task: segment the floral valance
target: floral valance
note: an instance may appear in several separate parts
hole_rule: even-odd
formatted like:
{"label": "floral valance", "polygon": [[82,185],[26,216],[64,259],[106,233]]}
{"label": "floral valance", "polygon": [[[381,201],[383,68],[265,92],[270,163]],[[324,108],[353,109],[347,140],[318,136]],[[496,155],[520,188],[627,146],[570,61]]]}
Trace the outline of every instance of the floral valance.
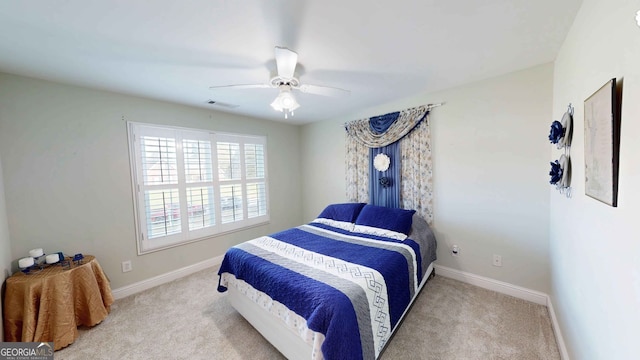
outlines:
{"label": "floral valance", "polygon": [[[349,122],[345,126],[347,133],[361,143],[370,148],[377,148],[389,145],[401,139],[406,135],[425,118],[429,110],[428,106],[425,105],[417,107],[411,108],[400,111],[395,121],[389,126],[388,122],[383,126],[388,128],[383,133],[379,133],[380,126],[370,124],[372,120],[368,118]],[[398,113],[394,113],[389,116],[384,115],[378,118],[387,120],[391,117],[395,117]]]}

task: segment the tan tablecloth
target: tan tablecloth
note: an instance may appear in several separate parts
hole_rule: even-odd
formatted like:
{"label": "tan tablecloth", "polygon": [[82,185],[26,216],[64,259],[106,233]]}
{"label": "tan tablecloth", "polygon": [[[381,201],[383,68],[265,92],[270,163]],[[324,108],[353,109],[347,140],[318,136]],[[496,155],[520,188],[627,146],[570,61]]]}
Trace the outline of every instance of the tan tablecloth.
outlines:
{"label": "tan tablecloth", "polygon": [[80,266],[72,264],[72,269],[65,270],[59,265],[49,266],[42,270],[25,275],[20,271],[6,280],[6,289],[4,305],[4,340],[8,342],[54,342],[55,350],[65,347],[72,343],[78,336],[77,325],[94,326],[106,318],[113,300],[109,281],[94,256],[88,255]]}

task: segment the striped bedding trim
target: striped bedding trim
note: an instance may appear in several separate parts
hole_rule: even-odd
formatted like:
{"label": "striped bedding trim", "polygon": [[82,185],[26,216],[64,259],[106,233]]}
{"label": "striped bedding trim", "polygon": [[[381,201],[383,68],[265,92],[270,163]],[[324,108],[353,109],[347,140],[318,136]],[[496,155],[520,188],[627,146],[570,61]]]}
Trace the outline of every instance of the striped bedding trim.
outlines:
{"label": "striped bedding trim", "polygon": [[[312,271],[308,276],[339,289],[344,293],[354,292],[347,286],[340,285],[331,277],[336,277],[354,284],[360,287],[367,300],[369,314],[362,314],[368,310],[362,308],[361,304],[354,303],[361,333],[366,336],[368,331],[363,331],[364,328],[369,328],[373,337],[376,356],[388,339],[391,329],[386,285],[383,277],[378,271],[358,264],[354,264],[340,259],[317,253],[266,236],[258,238],[248,242],[254,245],[295,263],[295,264],[284,262],[280,264],[301,273],[299,265],[305,266],[325,273],[327,275],[316,275],[320,273]],[[358,297],[363,296],[359,293]],[[272,258],[268,259],[273,262]]]}
{"label": "striped bedding trim", "polygon": [[411,288],[412,290],[411,297],[412,299],[420,283],[418,276],[417,265],[417,257],[413,248],[405,244],[381,240],[372,239],[353,235],[348,235],[332,231],[328,229],[307,225],[302,225],[297,228],[305,231],[327,237],[336,240],[348,242],[356,244],[361,244],[388,250],[392,250],[403,254],[411,268],[408,270],[413,274]]}

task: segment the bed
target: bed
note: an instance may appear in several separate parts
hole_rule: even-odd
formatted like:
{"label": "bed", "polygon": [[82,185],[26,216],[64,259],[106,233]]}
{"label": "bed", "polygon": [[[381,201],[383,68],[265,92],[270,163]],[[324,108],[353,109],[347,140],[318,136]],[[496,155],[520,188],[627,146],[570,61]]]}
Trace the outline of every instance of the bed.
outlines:
{"label": "bed", "polygon": [[412,210],[386,208],[360,203],[345,203],[328,205],[317,218],[310,223],[251,240],[230,248],[225,255],[220,268],[218,291],[227,292],[230,303],[269,341],[289,359],[374,359],[378,358],[427,280],[433,273],[433,262],[436,258],[436,240],[428,224]]}

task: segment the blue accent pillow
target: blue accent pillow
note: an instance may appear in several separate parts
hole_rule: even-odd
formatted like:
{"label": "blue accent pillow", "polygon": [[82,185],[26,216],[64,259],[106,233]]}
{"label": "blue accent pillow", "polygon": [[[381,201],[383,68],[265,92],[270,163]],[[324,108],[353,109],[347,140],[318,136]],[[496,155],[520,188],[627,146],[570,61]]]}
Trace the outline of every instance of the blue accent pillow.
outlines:
{"label": "blue accent pillow", "polygon": [[412,223],[412,217],[416,210],[408,210],[396,208],[390,208],[372,205],[366,205],[361,210],[356,220],[355,224],[384,229],[408,235],[411,229]]}
{"label": "blue accent pillow", "polygon": [[332,204],[327,206],[320,214],[317,218],[324,218],[333,220],[353,223],[357,218],[361,210],[366,204],[364,203],[342,203],[338,204]]}

